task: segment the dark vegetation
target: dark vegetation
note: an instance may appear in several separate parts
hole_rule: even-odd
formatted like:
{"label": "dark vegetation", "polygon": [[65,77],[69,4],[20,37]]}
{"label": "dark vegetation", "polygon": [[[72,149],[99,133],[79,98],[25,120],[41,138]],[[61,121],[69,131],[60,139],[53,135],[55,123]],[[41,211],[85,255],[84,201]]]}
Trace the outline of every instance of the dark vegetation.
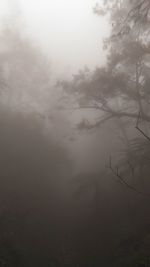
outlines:
{"label": "dark vegetation", "polygon": [[[0,266],[65,267],[92,267],[96,266],[111,267],[143,267],[150,266],[150,134],[149,130],[150,120],[149,106],[150,102],[150,42],[149,38],[150,20],[150,2],[146,0],[112,0],[104,2],[102,7],[98,5],[94,8],[94,12],[99,15],[104,15],[108,12],[112,29],[110,38],[104,41],[104,46],[107,51],[108,59],[105,67],[100,67],[91,72],[86,68],[75,75],[71,81],[62,81],[57,83],[61,92],[61,102],[55,104],[59,110],[53,110],[53,116],[47,106],[48,99],[46,94],[41,99],[40,90],[44,88],[49,90],[51,85],[49,70],[49,64],[44,60],[43,56],[16,32],[8,30],[4,31],[1,37],[0,70],[1,93],[0,112]],[[75,174],[73,160],[69,154],[69,150],[57,136],[57,131],[62,131],[61,127],[54,128],[55,114],[60,112],[72,110],[75,112],[86,110],[88,115],[94,111],[94,121],[87,118],[78,124],[78,130],[86,135],[94,131],[98,133],[95,143],[99,143],[99,135],[102,130],[104,134],[103,144],[107,147],[107,138],[111,138],[115,145],[115,149],[106,149],[107,159],[104,163],[89,171],[87,165],[84,171]],[[95,156],[92,162],[99,161],[99,157]],[[45,129],[49,120],[49,129]],[[46,109],[39,109],[44,104]]]}

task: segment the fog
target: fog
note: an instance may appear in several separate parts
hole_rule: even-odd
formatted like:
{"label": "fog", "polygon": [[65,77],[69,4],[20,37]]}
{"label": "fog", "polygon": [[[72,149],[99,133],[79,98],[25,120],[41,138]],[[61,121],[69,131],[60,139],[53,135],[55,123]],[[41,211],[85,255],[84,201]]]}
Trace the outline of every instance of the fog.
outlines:
{"label": "fog", "polygon": [[149,128],[150,118],[149,104],[150,100],[149,88],[150,84],[150,50],[149,35],[150,9],[149,0],[136,1],[116,0],[99,1],[91,0],[0,0],[0,197],[0,266],[13,267],[99,267],[150,267],[150,212],[149,208],[150,188],[150,170],[149,166],[150,154],[150,132]]}
{"label": "fog", "polygon": [[[105,63],[105,54],[102,50],[102,39],[109,33],[109,26],[105,19],[98,19],[92,12],[92,8],[95,3],[93,0],[88,1],[82,0],[76,0],[78,1],[70,0],[55,1],[41,0],[37,1],[33,0],[29,1],[21,0],[6,1],[1,0],[1,8],[10,15],[10,23],[12,23],[12,18],[22,24],[23,30],[32,38],[36,45],[40,45],[42,49],[50,59],[57,74],[62,75],[70,75],[75,72],[81,67],[87,65],[92,68],[101,63]],[[4,16],[4,11],[1,11],[2,16]]]}

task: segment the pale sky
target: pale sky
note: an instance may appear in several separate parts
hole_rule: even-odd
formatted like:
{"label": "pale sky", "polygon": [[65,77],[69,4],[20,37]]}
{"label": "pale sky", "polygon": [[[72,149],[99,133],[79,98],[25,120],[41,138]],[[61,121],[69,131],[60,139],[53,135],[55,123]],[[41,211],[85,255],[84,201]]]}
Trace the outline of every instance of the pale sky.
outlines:
{"label": "pale sky", "polygon": [[105,55],[102,49],[102,41],[105,36],[107,36],[109,29],[107,22],[104,18],[100,18],[93,14],[92,8],[97,0],[0,0],[0,17],[6,17],[7,11],[17,14],[16,10],[21,10],[24,30],[28,31],[37,44],[41,46],[44,52],[46,52],[50,59],[53,67],[60,75],[68,72],[69,74],[75,72],[86,65],[92,68],[97,65],[103,64],[105,61]]}

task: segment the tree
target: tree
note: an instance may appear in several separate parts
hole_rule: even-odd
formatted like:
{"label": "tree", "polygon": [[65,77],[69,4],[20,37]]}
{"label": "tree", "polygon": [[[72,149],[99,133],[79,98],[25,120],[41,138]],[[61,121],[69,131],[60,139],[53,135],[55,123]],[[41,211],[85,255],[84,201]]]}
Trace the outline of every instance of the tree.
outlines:
{"label": "tree", "polygon": [[[120,38],[120,30],[123,22],[125,28],[125,19],[133,8],[133,2],[135,5],[135,1],[109,1],[113,3],[113,8],[111,12],[111,22],[113,25],[111,36],[105,43],[107,43],[109,49],[107,65],[106,67],[98,68],[92,73],[82,71],[74,77],[71,83],[61,83],[65,88],[69,88],[71,92],[75,92],[79,94],[80,97],[79,108],[91,108],[100,110],[110,116],[106,116],[106,120],[115,117],[120,117],[137,118],[139,110],[141,111],[143,120],[150,121],[149,115],[144,113],[142,106],[142,103],[147,104],[149,100],[149,96],[147,88],[149,81],[148,75],[149,73],[149,56],[146,48],[148,45],[148,40],[142,38],[145,32],[142,28],[138,31],[134,27],[127,33],[122,33]],[[116,100],[120,101],[121,103],[117,109],[116,105]],[[101,122],[100,120],[95,126],[99,125]],[[112,100],[115,104],[115,109],[112,103]]]}
{"label": "tree", "polygon": [[[149,77],[150,69],[150,60],[149,49],[150,45],[148,36],[149,32],[149,25],[150,21],[149,17],[150,13],[150,4],[148,0],[130,1],[131,0],[125,1],[113,0],[111,1],[104,1],[103,9],[97,5],[94,11],[99,15],[109,12],[110,24],[112,28],[110,37],[104,41],[104,46],[108,51],[106,66],[97,68],[92,73],[87,69],[80,71],[79,74],[73,76],[72,82],[62,81],[61,85],[63,88],[66,95],[73,95],[76,100],[76,103],[74,107],[70,106],[70,108],[80,109],[95,110],[96,112],[95,123],[85,120],[79,124],[79,129],[91,129],[101,127],[105,122],[110,121],[117,122],[117,126],[122,132],[127,153],[126,154],[126,161],[133,165],[134,168],[139,168],[141,173],[141,178],[143,175],[143,165],[149,165],[142,153],[139,154],[138,165],[133,155],[135,155],[135,146],[133,146],[132,140],[128,140],[127,133],[128,129],[136,128],[137,133],[131,135],[131,139],[135,137],[139,132],[142,137],[149,139],[146,123],[150,123],[150,113],[149,106],[150,100],[149,87],[150,81]],[[134,145],[139,146],[139,139],[134,140]],[[145,141],[144,139],[143,145],[145,148]],[[128,166],[129,172],[132,168]],[[148,152],[149,146],[148,145],[146,155]],[[96,115],[99,111],[99,116]]]}

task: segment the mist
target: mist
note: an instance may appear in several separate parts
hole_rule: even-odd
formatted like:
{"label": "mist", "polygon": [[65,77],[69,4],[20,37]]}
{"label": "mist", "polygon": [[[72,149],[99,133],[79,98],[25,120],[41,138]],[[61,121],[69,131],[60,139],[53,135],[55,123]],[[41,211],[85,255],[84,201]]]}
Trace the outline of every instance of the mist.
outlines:
{"label": "mist", "polygon": [[140,1],[122,0],[99,1],[91,0],[61,0],[57,1],[39,0],[0,0],[0,196],[0,266],[15,267],[67,267],[124,267],[139,267],[150,266],[150,212],[149,208],[150,188],[150,170],[149,166],[150,154],[150,132],[149,128],[150,118],[149,104],[150,100],[149,88],[150,82],[150,52],[149,33],[150,9],[149,0]]}
{"label": "mist", "polygon": [[105,55],[102,50],[102,40],[109,31],[109,26],[105,19],[97,19],[92,13],[92,8],[94,5],[94,0],[86,1],[75,1],[71,0],[55,1],[50,2],[46,0],[37,2],[33,0],[31,1],[1,1],[1,6],[5,11],[2,12],[3,18],[5,12],[11,17],[8,18],[10,24],[15,23],[20,27],[22,31],[29,35],[34,43],[41,48],[46,55],[51,61],[53,65],[53,69],[56,71],[57,75],[70,75],[76,72],[81,67],[87,65],[93,68],[97,64],[105,62]]}

